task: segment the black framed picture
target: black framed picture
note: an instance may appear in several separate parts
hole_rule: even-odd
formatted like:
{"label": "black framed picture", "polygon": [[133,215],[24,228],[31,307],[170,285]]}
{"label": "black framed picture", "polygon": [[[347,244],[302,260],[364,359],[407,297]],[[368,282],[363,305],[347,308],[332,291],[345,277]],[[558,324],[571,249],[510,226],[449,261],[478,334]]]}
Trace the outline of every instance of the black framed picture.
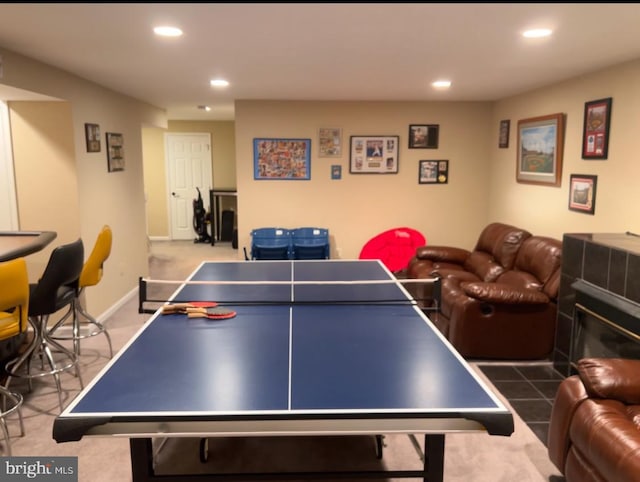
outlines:
{"label": "black framed picture", "polygon": [[449,167],[449,160],[419,160],[419,184],[447,184],[449,177],[448,173]]}
{"label": "black framed picture", "polygon": [[585,103],[583,129],[583,135],[582,158],[586,160],[605,160],[608,156],[608,149],[612,98],[605,98]]}
{"label": "black framed picture", "polygon": [[100,152],[101,148],[100,129],[98,124],[89,123],[85,123],[85,128],[86,148],[87,152]]}
{"label": "black framed picture", "polygon": [[424,125],[413,124],[409,126],[409,143],[408,147],[414,149],[420,148],[429,149],[434,149],[438,148],[439,125],[424,124]]}
{"label": "black framed picture", "polygon": [[569,205],[569,210],[591,214],[595,213],[596,192],[597,182],[597,176],[593,175],[577,174],[570,174]]}

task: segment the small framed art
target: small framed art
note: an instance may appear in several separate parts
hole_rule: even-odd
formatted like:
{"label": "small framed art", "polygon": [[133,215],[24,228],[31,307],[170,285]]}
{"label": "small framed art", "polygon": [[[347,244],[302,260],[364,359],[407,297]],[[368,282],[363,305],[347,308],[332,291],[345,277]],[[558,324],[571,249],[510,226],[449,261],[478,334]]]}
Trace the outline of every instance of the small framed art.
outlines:
{"label": "small framed art", "polygon": [[399,136],[351,136],[350,141],[350,173],[359,174],[398,174],[398,150]]}
{"label": "small framed art", "polygon": [[99,124],[85,123],[85,128],[86,148],[87,152],[100,152],[101,148],[101,142],[100,129]]}
{"label": "small framed art", "polygon": [[498,148],[508,148],[509,144],[510,122],[510,120],[500,120],[499,135],[499,143]]}
{"label": "small framed art", "polygon": [[259,180],[310,180],[310,161],[311,139],[277,138],[254,138],[254,179]]}
{"label": "small framed art", "polygon": [[583,135],[582,158],[586,160],[603,160],[608,158],[608,150],[611,110],[612,102],[612,98],[606,98],[585,103],[583,130]]}
{"label": "small framed art", "polygon": [[342,133],[340,128],[319,128],[319,157],[341,157],[342,153]]}
{"label": "small framed art", "polygon": [[332,165],[331,168],[331,179],[334,180],[340,180],[342,176],[342,166],[340,165]]}
{"label": "small framed art", "polygon": [[110,172],[123,171],[125,164],[123,142],[123,135],[119,133],[114,133],[106,132],[106,140],[108,164],[108,171]]}
{"label": "small framed art", "polygon": [[593,175],[571,174],[570,178],[569,201],[569,210],[591,214],[595,213],[596,192],[597,182],[597,176]]}
{"label": "small framed art", "polygon": [[429,148],[434,149],[438,148],[439,125],[409,125],[409,148]]}
{"label": "small framed art", "polygon": [[419,184],[444,184],[448,183],[448,174],[449,160],[419,160]]}

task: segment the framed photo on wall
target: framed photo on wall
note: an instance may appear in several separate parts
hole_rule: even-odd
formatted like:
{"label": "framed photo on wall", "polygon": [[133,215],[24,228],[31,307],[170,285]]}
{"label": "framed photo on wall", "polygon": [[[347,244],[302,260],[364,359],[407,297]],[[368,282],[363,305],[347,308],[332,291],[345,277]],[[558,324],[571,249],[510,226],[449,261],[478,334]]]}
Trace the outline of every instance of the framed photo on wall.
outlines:
{"label": "framed photo on wall", "polygon": [[123,141],[123,135],[119,133],[114,133],[106,132],[106,140],[108,163],[108,172],[123,171],[125,165]]}
{"label": "framed photo on wall", "polygon": [[101,142],[100,129],[99,124],[85,123],[85,128],[86,148],[87,152],[100,152],[101,148]]}
{"label": "framed photo on wall", "polygon": [[341,157],[342,153],[342,133],[340,128],[319,128],[319,157]]}
{"label": "framed photo on wall", "polygon": [[606,98],[585,103],[583,130],[582,158],[588,160],[592,159],[597,160],[603,160],[608,158],[608,150],[611,110],[612,102],[612,98]]}
{"label": "framed photo on wall", "polygon": [[509,144],[510,124],[510,120],[501,120],[499,128],[499,143],[498,148],[508,148]]}
{"label": "framed photo on wall", "polygon": [[419,160],[419,184],[444,184],[448,183],[448,177],[449,160]]}
{"label": "framed photo on wall", "polygon": [[596,175],[571,174],[570,181],[569,210],[590,214],[594,214],[595,210],[597,179]]}
{"label": "framed photo on wall", "polygon": [[425,148],[434,149],[438,148],[439,125],[430,125],[426,124],[422,125],[413,124],[409,126],[409,148]]}
{"label": "framed photo on wall", "polygon": [[311,140],[295,138],[254,138],[253,142],[254,154],[254,179],[259,180],[310,180],[310,164]]}
{"label": "framed photo on wall", "polygon": [[350,173],[357,174],[398,174],[398,152],[399,136],[351,136],[350,141]]}
{"label": "framed photo on wall", "polygon": [[561,183],[564,137],[564,117],[562,113],[518,120],[518,135],[516,176],[517,182],[522,183],[535,184],[560,187]]}

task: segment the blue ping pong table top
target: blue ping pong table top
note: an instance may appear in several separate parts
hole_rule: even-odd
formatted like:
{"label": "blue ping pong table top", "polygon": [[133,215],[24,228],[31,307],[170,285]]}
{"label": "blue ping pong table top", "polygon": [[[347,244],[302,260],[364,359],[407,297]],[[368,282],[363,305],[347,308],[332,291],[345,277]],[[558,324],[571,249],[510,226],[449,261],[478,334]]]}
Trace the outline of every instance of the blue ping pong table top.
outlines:
{"label": "blue ping pong table top", "polygon": [[[397,430],[421,432],[435,426],[438,430],[470,428],[454,421],[468,420],[475,430],[478,425],[493,434],[508,435],[513,431],[512,414],[441,335],[399,283],[381,282],[395,278],[378,260],[325,260],[321,261],[266,261],[204,262],[190,275],[189,281],[250,282],[242,285],[193,283],[182,285],[174,294],[173,301],[218,301],[237,311],[237,316],[223,321],[156,313],[54,422],[54,438],[59,441],[77,440],[85,435],[104,434],[137,435],[155,431],[180,433],[234,431],[221,423],[255,421],[255,426],[238,430],[261,434],[260,420],[289,424],[298,420],[314,420],[313,430],[322,432],[324,420],[329,430],[336,431],[336,423],[347,431]],[[349,284],[358,280],[380,281],[372,284]],[[309,284],[313,282],[339,282],[335,284]],[[273,423],[263,430],[274,431]],[[436,419],[447,423],[432,425]]]}

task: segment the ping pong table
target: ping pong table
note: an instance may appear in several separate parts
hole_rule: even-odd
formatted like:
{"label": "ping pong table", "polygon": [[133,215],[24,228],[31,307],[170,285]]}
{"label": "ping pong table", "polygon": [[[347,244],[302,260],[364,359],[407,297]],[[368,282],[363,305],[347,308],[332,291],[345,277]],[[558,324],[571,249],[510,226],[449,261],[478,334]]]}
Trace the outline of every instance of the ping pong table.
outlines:
{"label": "ping pong table", "polygon": [[[445,434],[457,432],[485,432],[508,437],[513,431],[513,417],[509,410],[437,330],[393,274],[378,260],[313,260],[305,261],[257,261],[203,262],[171,296],[173,302],[216,301],[238,312],[235,318],[216,321],[177,314],[162,315],[159,309],[55,420],[52,437],[60,443],[92,436],[129,437],[133,481],[160,480],[172,482],[185,479],[154,474],[152,439],[175,437],[289,436],[409,434],[425,434],[424,465],[423,469],[353,474],[357,477],[420,477],[430,481],[443,481]],[[259,474],[279,480],[320,477],[327,479],[346,475],[328,472],[320,474],[299,473]],[[238,479],[246,474],[190,475],[187,480]]]}

